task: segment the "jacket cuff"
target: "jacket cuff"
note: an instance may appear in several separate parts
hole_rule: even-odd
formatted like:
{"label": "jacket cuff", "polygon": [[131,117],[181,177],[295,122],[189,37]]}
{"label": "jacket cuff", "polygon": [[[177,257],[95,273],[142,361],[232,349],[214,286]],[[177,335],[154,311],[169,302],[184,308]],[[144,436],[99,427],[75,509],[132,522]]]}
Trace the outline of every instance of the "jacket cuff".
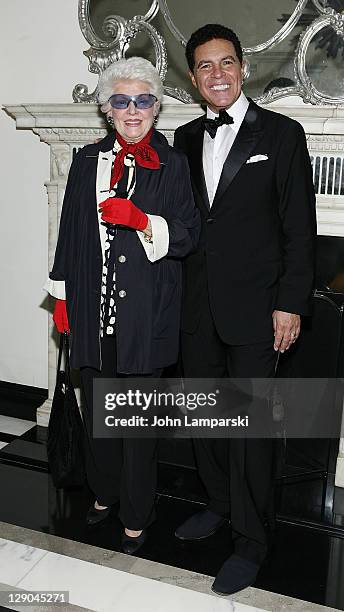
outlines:
{"label": "jacket cuff", "polygon": [[48,278],[46,282],[43,287],[43,290],[47,291],[49,294],[57,299],[66,300],[65,285],[65,281],[59,281]]}
{"label": "jacket cuff", "polygon": [[147,258],[150,262],[154,262],[166,256],[169,246],[169,234],[168,225],[165,219],[160,216],[147,214],[148,217],[151,223],[152,231],[152,242],[148,243],[144,238],[144,234],[141,230],[136,232],[146,253]]}
{"label": "jacket cuff", "polygon": [[281,297],[279,297],[274,308],[276,310],[289,313],[296,314],[303,316],[308,316],[312,314],[312,304],[311,300],[300,301],[298,300],[295,301],[289,298],[288,299]]}

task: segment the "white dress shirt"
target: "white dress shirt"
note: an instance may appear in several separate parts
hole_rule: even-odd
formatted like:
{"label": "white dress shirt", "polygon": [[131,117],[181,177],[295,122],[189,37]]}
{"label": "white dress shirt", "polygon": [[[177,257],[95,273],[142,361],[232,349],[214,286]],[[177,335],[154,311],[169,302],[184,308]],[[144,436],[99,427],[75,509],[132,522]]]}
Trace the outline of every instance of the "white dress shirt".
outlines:
{"label": "white dress shirt", "polygon": [[[226,111],[235,121],[230,125],[223,125],[218,128],[214,139],[210,137],[207,131],[204,132],[203,149],[203,168],[208,194],[210,206],[212,205],[220,179],[224,163],[233,144],[248,108],[249,102],[242,91],[240,96],[232,106]],[[207,107],[207,118],[214,119],[218,116]]]}

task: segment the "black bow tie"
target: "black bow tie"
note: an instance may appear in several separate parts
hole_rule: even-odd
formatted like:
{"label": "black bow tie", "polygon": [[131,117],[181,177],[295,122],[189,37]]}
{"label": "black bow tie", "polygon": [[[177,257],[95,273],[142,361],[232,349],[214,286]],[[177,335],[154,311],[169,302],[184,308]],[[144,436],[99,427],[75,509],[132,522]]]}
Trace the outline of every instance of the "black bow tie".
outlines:
{"label": "black bow tie", "polygon": [[233,118],[224,110],[220,110],[219,116],[214,119],[204,118],[204,125],[205,129],[213,139],[216,135],[217,129],[222,125],[226,124],[227,125],[233,124],[234,122]]}

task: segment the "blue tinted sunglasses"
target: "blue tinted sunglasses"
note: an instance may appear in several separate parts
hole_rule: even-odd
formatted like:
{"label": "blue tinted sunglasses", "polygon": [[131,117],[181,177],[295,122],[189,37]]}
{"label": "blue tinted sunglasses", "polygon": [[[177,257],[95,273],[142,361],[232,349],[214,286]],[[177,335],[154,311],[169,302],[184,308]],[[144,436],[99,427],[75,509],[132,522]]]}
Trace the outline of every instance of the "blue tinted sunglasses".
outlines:
{"label": "blue tinted sunglasses", "polygon": [[157,100],[156,96],[152,94],[145,94],[147,93],[134,96],[130,96],[123,94],[114,94],[110,97],[108,101],[113,108],[118,109],[126,109],[129,105],[132,100],[136,108],[141,109],[147,109],[152,107]]}

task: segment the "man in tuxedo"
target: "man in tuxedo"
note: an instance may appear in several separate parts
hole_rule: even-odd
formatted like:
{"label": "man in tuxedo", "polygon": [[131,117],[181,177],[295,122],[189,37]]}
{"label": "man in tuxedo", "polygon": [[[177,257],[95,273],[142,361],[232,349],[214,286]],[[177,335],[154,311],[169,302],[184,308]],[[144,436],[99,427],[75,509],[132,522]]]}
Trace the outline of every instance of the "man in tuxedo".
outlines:
{"label": "man in tuxedo", "polygon": [[[182,356],[185,377],[207,377],[268,378],[274,376],[278,355],[289,349],[299,336],[301,315],[310,315],[310,300],[313,281],[314,245],[316,230],[314,193],[311,167],[304,131],[299,123],[280,114],[260,108],[242,92],[243,72],[242,48],[236,34],[225,26],[208,24],[193,33],[185,49],[192,82],[208,105],[206,115],[178,128],[175,134],[175,145],[188,156],[195,200],[202,216],[202,230],[198,250],[185,260],[182,323]],[[207,509],[193,516],[177,529],[176,536],[183,540],[198,540],[210,536],[230,518],[234,551],[220,569],[212,587],[216,593],[229,594],[253,584],[267,552],[267,524],[272,522],[273,480],[273,440],[251,439],[204,439],[195,441],[195,451],[200,475],[209,496]]]}

